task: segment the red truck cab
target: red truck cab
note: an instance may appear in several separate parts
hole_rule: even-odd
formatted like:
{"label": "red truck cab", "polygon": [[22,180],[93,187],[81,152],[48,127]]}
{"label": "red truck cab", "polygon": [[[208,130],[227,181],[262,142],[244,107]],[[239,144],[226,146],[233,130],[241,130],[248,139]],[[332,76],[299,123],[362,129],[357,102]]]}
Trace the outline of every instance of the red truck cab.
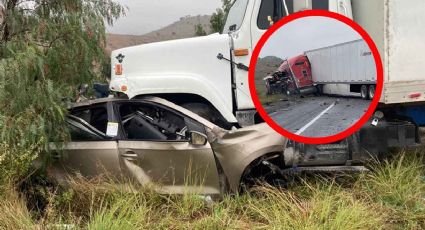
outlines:
{"label": "red truck cab", "polygon": [[295,57],[285,60],[281,65],[278,70],[280,72],[286,72],[292,78],[288,86],[289,91],[295,92],[303,94],[308,93],[312,93],[315,89],[315,88],[312,76],[311,65],[306,55],[300,55]]}

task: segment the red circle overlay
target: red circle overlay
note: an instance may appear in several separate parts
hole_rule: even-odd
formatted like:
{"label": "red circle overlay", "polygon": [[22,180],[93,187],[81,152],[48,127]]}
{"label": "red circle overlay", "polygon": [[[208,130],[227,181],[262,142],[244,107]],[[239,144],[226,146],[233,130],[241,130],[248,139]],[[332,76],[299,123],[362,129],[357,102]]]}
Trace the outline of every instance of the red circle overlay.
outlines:
{"label": "red circle overlay", "polygon": [[[249,84],[251,96],[258,112],[267,124],[280,134],[294,141],[307,144],[327,144],[339,141],[351,135],[357,131],[370,119],[379,103],[383,88],[383,69],[381,57],[373,40],[362,27],[350,19],[337,13],[321,10],[309,10],[292,14],[284,18],[275,24],[262,36],[254,50],[250,63],[249,76]],[[256,66],[258,58],[263,47],[268,40],[275,32],[286,24],[298,19],[313,16],[321,16],[337,20],[349,26],[354,30],[359,33],[366,42],[371,50],[375,61],[377,73],[377,82],[375,95],[366,113],[352,126],[343,132],[330,136],[317,138],[300,136],[286,130],[276,123],[267,113],[261,103],[256,92],[255,77]]]}

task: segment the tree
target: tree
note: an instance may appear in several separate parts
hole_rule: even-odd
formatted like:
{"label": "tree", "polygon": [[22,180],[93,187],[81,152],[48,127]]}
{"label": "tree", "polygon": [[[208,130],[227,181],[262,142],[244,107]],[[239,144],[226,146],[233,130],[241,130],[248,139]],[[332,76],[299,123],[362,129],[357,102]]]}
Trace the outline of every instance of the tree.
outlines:
{"label": "tree", "polygon": [[214,12],[210,20],[210,27],[212,32],[215,33],[219,32],[220,33],[222,32],[224,27],[226,18],[228,13],[229,13],[230,9],[234,2],[234,0],[222,0],[222,8],[217,9],[215,13]]}
{"label": "tree", "polygon": [[31,163],[38,155],[49,150],[49,142],[67,141],[68,133],[65,125],[66,105],[62,99],[72,97],[78,84],[85,82],[92,82],[100,77],[102,64],[108,60],[104,53],[105,37],[105,23],[111,24],[119,17],[124,14],[124,8],[111,0],[0,0],[1,12],[4,18],[0,22],[0,104],[1,108],[0,117],[0,182],[7,177],[16,179],[24,173]]}
{"label": "tree", "polygon": [[203,36],[207,35],[207,33],[203,27],[202,24],[199,24],[195,25],[195,36]]}

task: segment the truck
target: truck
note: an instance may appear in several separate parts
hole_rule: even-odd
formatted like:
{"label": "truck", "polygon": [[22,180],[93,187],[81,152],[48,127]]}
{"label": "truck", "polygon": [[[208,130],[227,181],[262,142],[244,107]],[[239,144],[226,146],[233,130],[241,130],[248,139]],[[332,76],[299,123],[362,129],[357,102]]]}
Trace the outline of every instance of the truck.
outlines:
{"label": "truck", "polygon": [[275,93],[288,95],[295,94],[307,94],[316,92],[316,90],[311,73],[311,68],[308,59],[305,55],[301,55],[284,60],[277,70],[263,79],[266,82],[267,94],[275,94]]}
{"label": "truck", "polygon": [[300,55],[295,57],[284,60],[280,67],[278,69],[278,73],[285,73],[291,79],[284,86],[285,91],[283,92],[287,95],[297,93],[302,94],[306,94],[315,92],[314,82],[312,76],[311,68],[310,63],[308,59],[305,55]]}
{"label": "truck", "polygon": [[287,93],[292,92],[302,94],[309,94],[314,93],[330,95],[351,96],[360,96],[364,99],[373,99],[375,94],[377,73],[375,63],[371,52],[366,42],[362,39],[355,40],[317,49],[306,51],[301,55],[285,60],[273,75],[289,75],[291,79],[288,85],[283,85],[283,88],[287,89]]}
{"label": "truck", "polygon": [[313,81],[320,95],[321,94],[349,96],[360,96],[364,99],[373,99],[375,93],[377,72],[374,59],[367,43],[362,39],[352,41],[312,50],[303,53],[310,63]]}
{"label": "truck", "polygon": [[212,122],[241,126],[248,126],[263,121],[255,109],[250,93],[248,79],[248,68],[253,50],[261,37],[272,24],[289,14],[303,10],[314,9],[327,10],[339,13],[352,18],[350,0],[316,0],[312,1],[286,0],[236,0],[231,8],[222,33],[201,37],[147,44],[112,51],[111,58],[112,71],[110,89],[118,94],[133,98],[145,96],[158,96],[183,106],[197,113],[208,117]]}
{"label": "truck", "polygon": [[111,56],[112,74],[109,89],[121,97],[136,98],[147,96],[161,97],[180,105],[218,124],[241,127],[263,122],[255,108],[249,91],[248,72],[252,52],[260,38],[273,23],[294,12],[316,9],[332,11],[352,19],[366,29],[376,43],[382,57],[385,70],[384,89],[379,106],[372,120],[354,135],[334,145],[314,146],[289,141],[285,153],[289,164],[297,164],[293,156],[306,155],[315,155],[313,165],[322,165],[323,156],[344,153],[342,160],[350,165],[360,159],[363,153],[373,153],[380,154],[388,152],[389,147],[403,147],[417,145],[420,141],[420,133],[425,125],[425,76],[422,72],[422,63],[425,59],[425,44],[422,40],[425,36],[423,12],[425,1],[421,0],[400,1],[396,0],[305,0],[236,0],[230,10],[222,33],[201,37],[155,43],[125,48],[113,51]]}

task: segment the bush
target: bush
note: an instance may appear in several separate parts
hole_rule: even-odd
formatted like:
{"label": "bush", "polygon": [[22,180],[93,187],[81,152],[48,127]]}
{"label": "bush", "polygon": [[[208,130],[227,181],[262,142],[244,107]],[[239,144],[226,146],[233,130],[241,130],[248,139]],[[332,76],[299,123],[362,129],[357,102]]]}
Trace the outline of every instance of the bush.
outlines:
{"label": "bush", "polygon": [[5,18],[0,23],[0,90],[0,152],[0,183],[7,181],[17,182],[27,174],[32,161],[44,153],[49,153],[49,142],[66,142],[68,135],[64,122],[67,104],[63,100],[71,98],[75,91],[77,84],[93,82],[101,76],[99,67],[108,59],[104,54],[105,34],[105,21],[110,24],[124,12],[123,8],[111,0],[100,1],[90,0],[72,0],[54,1],[47,4],[43,1],[33,1],[29,4],[13,0],[5,0],[2,9]]}

